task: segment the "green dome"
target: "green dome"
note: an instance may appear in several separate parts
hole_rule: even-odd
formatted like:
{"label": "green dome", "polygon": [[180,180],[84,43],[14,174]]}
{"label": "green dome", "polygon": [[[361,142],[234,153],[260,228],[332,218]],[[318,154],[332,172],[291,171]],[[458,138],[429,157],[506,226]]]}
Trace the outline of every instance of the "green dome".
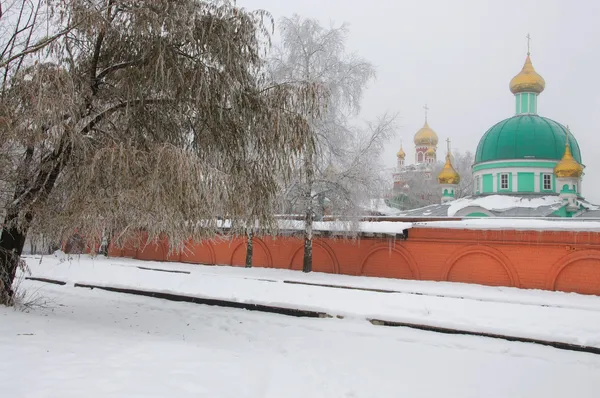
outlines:
{"label": "green dome", "polygon": [[[566,128],[560,124],[550,119],[530,114],[522,114],[504,120],[491,127],[484,135],[478,145],[475,157],[475,164],[484,162],[501,160],[528,159],[561,160],[565,150],[565,138],[567,134]],[[573,157],[581,164],[581,154],[579,146],[572,134],[569,134],[569,141]]]}

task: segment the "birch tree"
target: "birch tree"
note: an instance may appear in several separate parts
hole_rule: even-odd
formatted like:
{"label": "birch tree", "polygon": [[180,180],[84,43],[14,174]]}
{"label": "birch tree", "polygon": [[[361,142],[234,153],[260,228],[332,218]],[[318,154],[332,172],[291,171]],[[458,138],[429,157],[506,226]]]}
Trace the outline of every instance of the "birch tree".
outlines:
{"label": "birch tree", "polygon": [[296,179],[284,187],[283,194],[286,210],[300,210],[304,219],[304,247],[303,272],[312,271],[312,225],[321,207],[321,214],[326,204],[340,215],[349,215],[359,209],[360,203],[377,182],[381,181],[374,171],[382,145],[393,131],[393,117],[384,116],[376,123],[369,124],[360,130],[352,126],[348,120],[359,112],[363,93],[368,83],[375,75],[374,67],[361,57],[346,52],[345,45],[348,33],[347,26],[324,28],[316,20],[303,19],[296,15],[291,18],[284,18],[280,24],[282,44],[275,52],[271,60],[271,69],[273,80],[281,84],[301,81],[306,84],[317,85],[327,90],[328,96],[326,111],[315,117],[309,119],[309,124],[316,137],[314,145],[305,147],[301,157],[295,160]]}
{"label": "birch tree", "polygon": [[[0,303],[11,304],[13,295],[12,285],[27,234],[37,232],[62,241],[76,230],[90,242],[109,232],[114,243],[121,244],[144,230],[150,240],[165,236],[173,247],[181,247],[187,239],[199,240],[213,235],[222,224],[217,216],[225,218],[233,231],[245,231],[249,219],[265,228],[274,225],[272,214],[280,175],[290,173],[290,160],[314,141],[308,119],[315,119],[327,93],[315,84],[296,83],[266,84],[263,61],[272,25],[266,12],[247,12],[228,1],[180,0],[48,0],[43,3],[49,21],[41,29],[39,20],[29,20],[32,40],[12,40],[19,47],[3,53],[0,66],[10,68],[2,84],[0,102],[0,181],[10,194],[4,202],[4,220],[0,243]],[[10,31],[4,29],[0,40],[11,45]]]}

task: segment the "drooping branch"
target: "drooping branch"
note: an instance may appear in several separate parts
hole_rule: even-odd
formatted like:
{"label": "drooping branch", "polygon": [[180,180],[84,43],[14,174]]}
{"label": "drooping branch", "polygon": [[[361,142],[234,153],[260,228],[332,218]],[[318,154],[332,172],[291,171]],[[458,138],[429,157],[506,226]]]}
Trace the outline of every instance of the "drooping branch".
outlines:
{"label": "drooping branch", "polygon": [[0,67],[4,67],[13,61],[17,59],[33,53],[35,53],[43,49],[63,36],[67,34],[77,27],[73,25],[49,37],[42,40],[18,53],[12,55],[0,61]]}

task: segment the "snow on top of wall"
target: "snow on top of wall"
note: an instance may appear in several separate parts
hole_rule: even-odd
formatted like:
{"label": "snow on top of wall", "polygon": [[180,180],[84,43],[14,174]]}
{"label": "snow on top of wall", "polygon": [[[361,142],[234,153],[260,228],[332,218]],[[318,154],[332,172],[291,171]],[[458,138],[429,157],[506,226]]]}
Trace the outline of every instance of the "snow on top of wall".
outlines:
{"label": "snow on top of wall", "polygon": [[558,231],[562,230],[588,232],[600,232],[600,222],[596,221],[573,221],[559,220],[555,221],[551,220],[527,219],[489,218],[483,218],[481,219],[468,219],[457,221],[442,221],[414,223],[414,227],[423,228],[463,229],[492,230],[522,230],[545,231]]}
{"label": "snow on top of wall", "polygon": [[516,196],[496,195],[492,195],[488,196],[475,198],[464,198],[458,199],[450,203],[448,210],[448,216],[453,216],[459,211],[467,207],[476,206],[483,208],[489,211],[496,210],[507,210],[513,208],[537,208],[543,206],[547,206],[558,205],[562,203],[561,199],[557,196],[548,196],[533,198],[528,198]]}
{"label": "snow on top of wall", "polygon": [[[319,221],[317,222],[313,222],[313,231],[346,232],[350,232],[354,231],[364,233],[401,234],[403,230],[411,228],[413,224],[408,222],[375,221],[371,222],[364,221],[356,223],[340,221]],[[304,221],[298,220],[279,220],[278,224],[280,229],[291,230],[304,230]]]}

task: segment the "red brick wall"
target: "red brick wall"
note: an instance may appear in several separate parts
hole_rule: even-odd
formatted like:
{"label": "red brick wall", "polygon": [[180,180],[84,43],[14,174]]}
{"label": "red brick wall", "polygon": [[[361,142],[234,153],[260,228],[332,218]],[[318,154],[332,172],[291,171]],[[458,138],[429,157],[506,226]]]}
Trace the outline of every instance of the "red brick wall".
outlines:
{"label": "red brick wall", "polygon": [[[557,290],[600,295],[600,233],[566,231],[562,232],[548,231],[543,232],[506,230],[496,231],[412,228],[406,241],[389,238],[361,238],[354,240],[335,238],[315,238],[313,252],[313,271],[321,272],[409,279],[474,283],[496,286],[511,286],[523,288]],[[160,261],[179,261],[191,263],[244,266],[245,260],[246,240],[241,238],[209,240],[199,243],[189,242],[183,253],[168,255],[168,241],[155,242],[138,249],[127,247],[123,249],[111,248],[110,255]],[[300,270],[302,266],[303,240],[295,237],[263,237],[254,239],[253,265],[257,267],[267,267]]]}

